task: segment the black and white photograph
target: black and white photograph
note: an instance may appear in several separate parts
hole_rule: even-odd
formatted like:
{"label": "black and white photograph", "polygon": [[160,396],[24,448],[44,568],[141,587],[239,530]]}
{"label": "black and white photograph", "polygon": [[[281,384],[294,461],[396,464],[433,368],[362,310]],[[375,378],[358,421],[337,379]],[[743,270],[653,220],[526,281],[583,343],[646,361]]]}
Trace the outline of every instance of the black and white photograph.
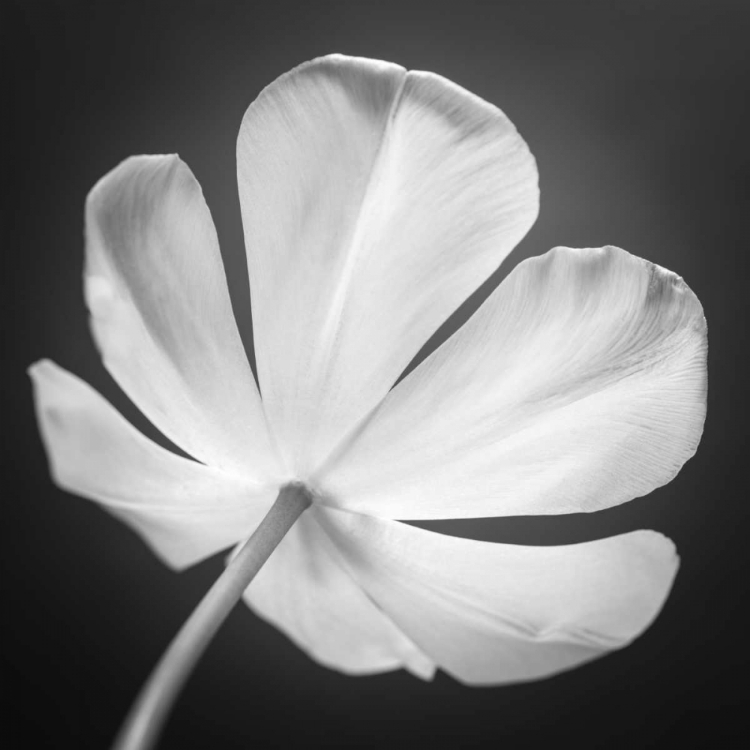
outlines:
{"label": "black and white photograph", "polygon": [[750,702],[750,520],[747,460],[750,301],[747,229],[750,212],[750,5],[735,0],[346,2],[8,0],[1,13],[7,93],[3,229],[5,508],[2,544],[2,747],[11,750],[238,750],[248,748],[731,748],[743,745]]}

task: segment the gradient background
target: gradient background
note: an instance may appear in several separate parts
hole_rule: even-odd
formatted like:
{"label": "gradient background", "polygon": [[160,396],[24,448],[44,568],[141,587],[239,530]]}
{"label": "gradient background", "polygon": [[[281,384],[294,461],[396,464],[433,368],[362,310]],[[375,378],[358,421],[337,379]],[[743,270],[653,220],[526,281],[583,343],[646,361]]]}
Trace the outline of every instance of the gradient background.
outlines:
{"label": "gradient background", "polygon": [[83,202],[95,181],[129,154],[179,152],[200,180],[218,228],[235,307],[249,351],[253,348],[233,151],[242,113],[263,86],[301,61],[332,51],[381,58],[442,74],[504,109],[526,139],[539,162],[542,201],[540,219],[506,264],[453,321],[454,328],[519,260],[561,244],[580,246],[618,245],[681,274],[703,302],[709,325],[709,411],[702,446],[673,482],[647,497],[594,515],[420,524],[440,531],[482,539],[531,544],[557,544],[588,540],[640,528],[654,528],[674,538],[683,562],[672,595],[652,629],[626,650],[553,679],[514,687],[468,690],[441,673],[427,685],[402,672],[352,679],[319,667],[278,632],[242,606],[230,617],[185,690],[161,748],[236,748],[276,746],[407,746],[418,741],[447,746],[546,747],[552,742],[581,747],[655,747],[678,737],[684,746],[727,746],[740,740],[749,662],[747,427],[747,219],[750,214],[748,2],[711,2],[307,3],[43,3],[18,1],[4,7],[5,71],[11,78],[3,119],[13,130],[4,155],[4,330],[3,405],[5,452],[2,540],[3,646],[10,710],[25,739],[5,740],[3,747],[106,748],[142,681],[168,641],[223,567],[219,555],[178,576],[161,565],[130,530],[90,503],[52,487],[33,415],[26,365],[48,356],[92,383],[146,434],[164,441],[118,390],[102,367],[89,335],[81,290]]}

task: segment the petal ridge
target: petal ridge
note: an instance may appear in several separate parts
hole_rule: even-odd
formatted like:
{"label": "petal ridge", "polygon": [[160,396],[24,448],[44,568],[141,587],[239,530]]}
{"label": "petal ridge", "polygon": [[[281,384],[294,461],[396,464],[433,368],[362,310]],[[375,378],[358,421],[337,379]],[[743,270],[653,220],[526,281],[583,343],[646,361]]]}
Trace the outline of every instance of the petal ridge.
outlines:
{"label": "petal ridge", "polygon": [[259,378],[269,419],[297,475],[305,479],[383,397],[424,341],[495,268],[532,225],[538,209],[536,162],[504,113],[439,76],[414,72],[383,62],[337,56],[314,60],[285,75],[265,89],[246,112],[238,141],[238,177],[251,287]]}

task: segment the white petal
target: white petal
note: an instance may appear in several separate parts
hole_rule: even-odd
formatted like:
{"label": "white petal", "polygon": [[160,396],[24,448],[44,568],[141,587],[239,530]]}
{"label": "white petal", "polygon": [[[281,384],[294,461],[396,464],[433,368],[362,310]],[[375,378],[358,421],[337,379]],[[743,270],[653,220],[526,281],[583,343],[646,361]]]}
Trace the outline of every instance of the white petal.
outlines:
{"label": "white petal", "polygon": [[250,536],[275,499],[277,488],[259,484],[243,477],[233,476],[176,455],[151,442],[134,428],[106,401],[83,381],[49,361],[40,361],[29,369],[33,381],[37,418],[55,481],[62,488],[98,502],[107,510],[133,527],[166,563],[177,568],[185,567]]}
{"label": "white petal", "polygon": [[458,332],[393,389],[359,434],[314,480],[329,504],[381,517],[411,519],[588,512],[628,501],[670,481],[695,451],[702,433],[706,403],[706,326],[699,301],[678,276],[616,248],[577,250],[558,248],[543,256],[522,262]]}
{"label": "white petal", "polygon": [[535,160],[511,123],[498,109],[435,74],[407,71],[389,63],[334,55],[300,66],[265,89],[245,114],[238,142],[239,187],[248,256],[259,380],[268,417],[298,476],[304,478],[381,399],[426,340],[459,304],[494,270],[529,229],[539,209]]}
{"label": "white petal", "polygon": [[281,630],[296,644],[321,664],[348,674],[358,675],[382,672],[404,667],[423,679],[432,679],[435,667],[421,652],[373,603],[343,568],[340,554],[320,528],[312,510],[303,515],[285,537],[246,591],[244,598],[255,612]]}
{"label": "white petal", "polygon": [[678,561],[672,542],[654,531],[638,531],[598,541],[559,547],[531,547],[480,542],[445,536],[391,521],[330,509],[316,511],[321,524],[342,553],[348,569],[376,604],[440,667],[458,679],[471,684],[498,684],[541,678],[568,669],[629,643],[648,627],[662,607],[676,573]]}
{"label": "white petal", "polygon": [[86,211],[86,260],[85,287],[93,331],[108,370],[137,405],[159,429],[184,450],[204,462],[262,479],[278,472],[256,386],[233,317],[214,225],[198,184],[188,167],[176,156],[131,157],[99,181],[88,196]]}

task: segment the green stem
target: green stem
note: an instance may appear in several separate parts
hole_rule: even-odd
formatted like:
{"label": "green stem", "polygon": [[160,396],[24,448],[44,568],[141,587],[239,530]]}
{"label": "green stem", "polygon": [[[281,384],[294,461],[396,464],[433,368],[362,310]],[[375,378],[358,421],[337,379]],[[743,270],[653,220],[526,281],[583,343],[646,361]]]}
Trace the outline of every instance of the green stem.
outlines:
{"label": "green stem", "polygon": [[173,640],[142,689],[114,743],[112,750],[149,750],[154,747],[172,706],[200,657],[227,616],[257,573],[284,536],[311,502],[311,494],[301,485],[291,484],[282,488],[276,501],[254,533],[216,581]]}

